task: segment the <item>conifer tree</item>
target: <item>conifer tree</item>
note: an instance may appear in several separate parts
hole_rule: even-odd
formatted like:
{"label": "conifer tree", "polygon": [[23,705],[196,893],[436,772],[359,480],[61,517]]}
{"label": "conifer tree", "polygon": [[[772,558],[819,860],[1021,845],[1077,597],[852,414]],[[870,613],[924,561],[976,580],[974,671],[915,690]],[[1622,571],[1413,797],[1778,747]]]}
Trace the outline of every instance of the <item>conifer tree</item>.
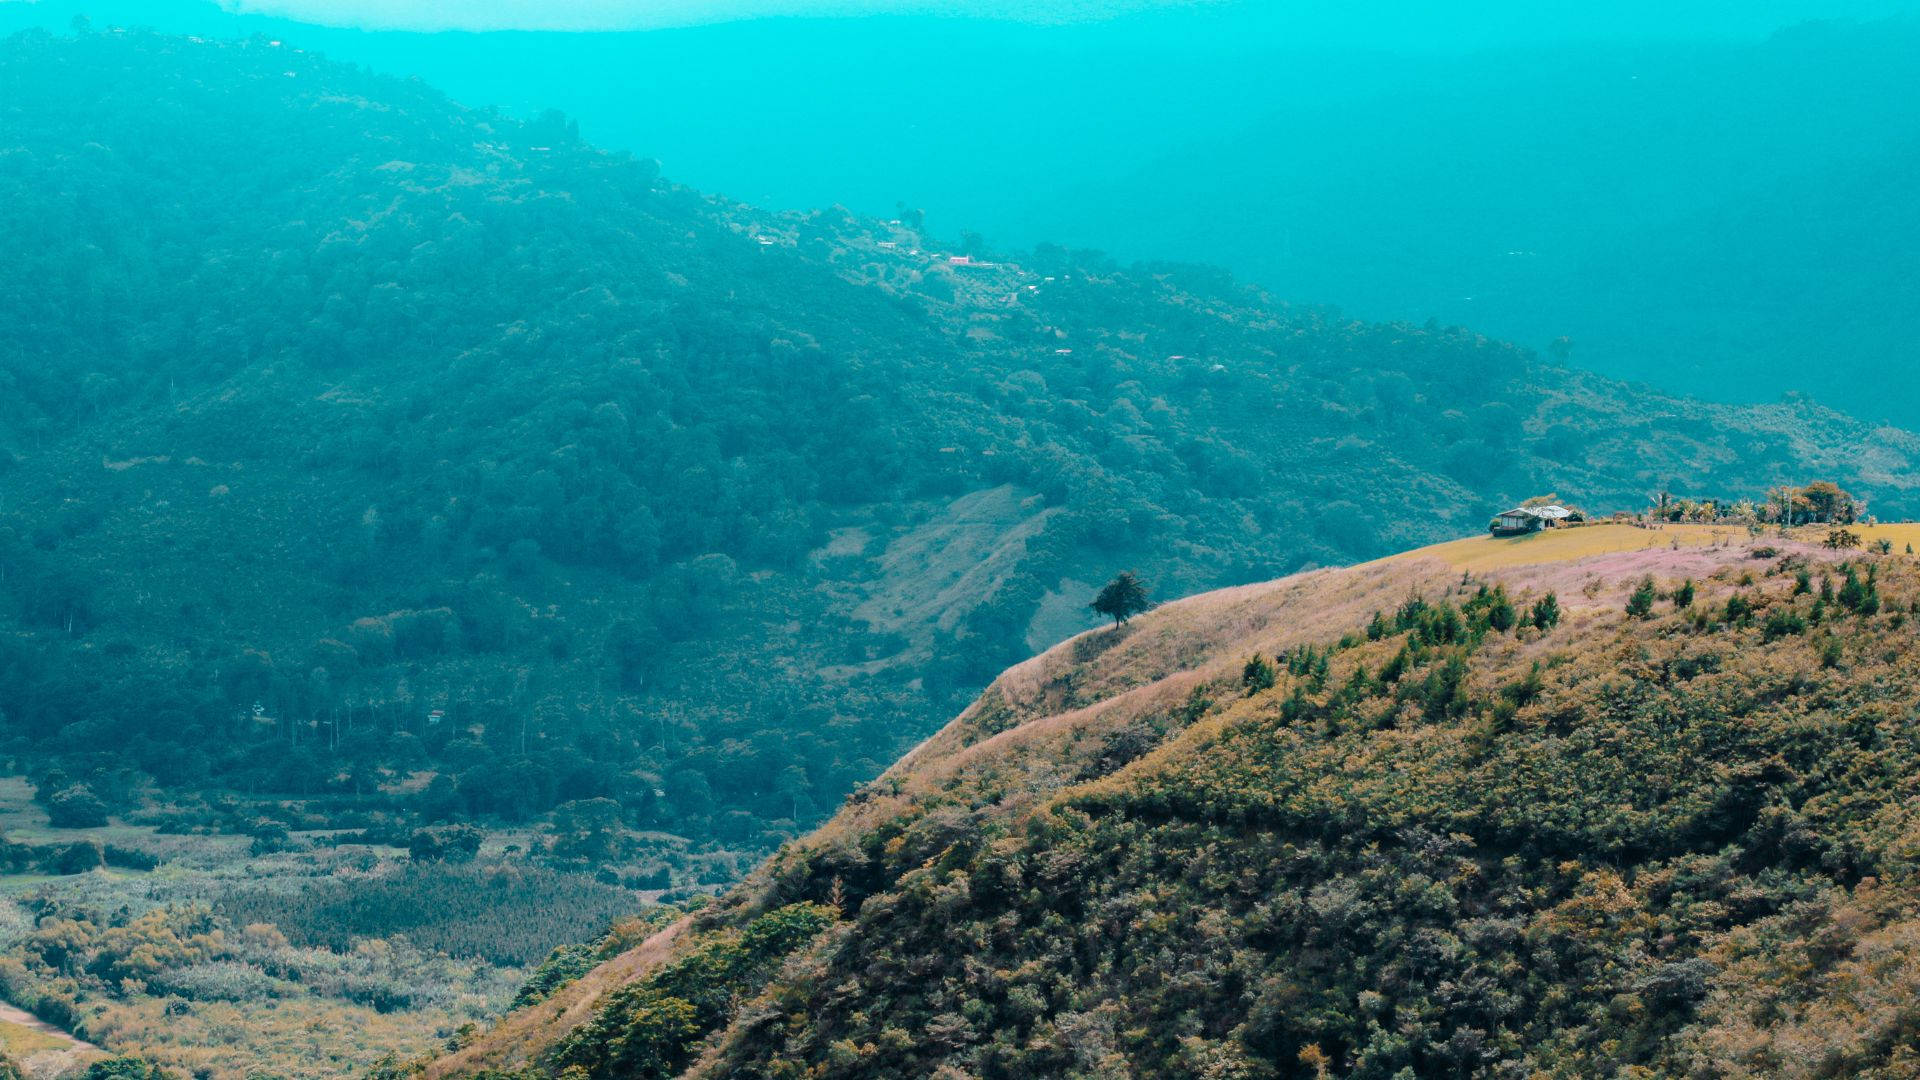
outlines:
{"label": "conifer tree", "polygon": [[1657,591],[1651,575],[1643,578],[1629,598],[1625,610],[1629,616],[1642,619],[1651,617],[1654,603],[1657,597]]}

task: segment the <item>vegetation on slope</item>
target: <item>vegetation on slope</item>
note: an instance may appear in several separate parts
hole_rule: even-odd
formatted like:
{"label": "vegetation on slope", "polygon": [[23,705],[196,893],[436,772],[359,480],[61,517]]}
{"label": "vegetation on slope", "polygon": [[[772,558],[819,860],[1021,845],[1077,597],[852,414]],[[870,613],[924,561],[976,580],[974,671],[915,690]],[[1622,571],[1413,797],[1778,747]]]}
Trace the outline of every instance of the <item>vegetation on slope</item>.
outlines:
{"label": "vegetation on slope", "polygon": [[918,229],[839,213],[769,216],[660,181],[651,164],[594,151],[556,115],[522,124],[265,39],[226,43],[106,31],[13,37],[0,53],[0,379],[0,696],[6,748],[31,768],[47,800],[85,784],[110,814],[136,810],[154,783],[187,804],[216,789],[300,797],[312,812],[355,827],[535,818],[569,802],[614,799],[629,825],[737,848],[771,848],[870,778],[1007,663],[1085,624],[1090,583],[1132,566],[1167,596],[1363,557],[1478,528],[1489,506],[1541,490],[1579,491],[1590,505],[1635,504],[1665,478],[1694,490],[1759,491],[1809,473],[1835,473],[1887,514],[1909,504],[1914,440],[1802,405],[1737,410],[1672,400],[1573,373],[1455,327],[1364,324],[1282,305],[1217,273],[1042,249],[1018,265],[956,262]]}
{"label": "vegetation on slope", "polygon": [[[690,1076],[1199,1077],[1638,1075],[1911,1075],[1913,971],[1912,778],[1920,764],[1913,612],[1920,608],[1920,572],[1906,556],[1838,551],[1799,541],[1717,539],[1462,575],[1447,551],[1197,598],[1075,640],[1005,675],[970,712],[694,924],[693,941],[800,902],[836,906],[843,920],[769,980],[739,985],[730,1014],[688,1071]],[[493,1064],[551,1070],[561,1057],[540,1047],[450,1060],[437,1073]],[[649,1025],[602,997],[599,1028],[577,1028],[570,1045]],[[1626,611],[1644,589],[1653,596],[1642,618]]]}

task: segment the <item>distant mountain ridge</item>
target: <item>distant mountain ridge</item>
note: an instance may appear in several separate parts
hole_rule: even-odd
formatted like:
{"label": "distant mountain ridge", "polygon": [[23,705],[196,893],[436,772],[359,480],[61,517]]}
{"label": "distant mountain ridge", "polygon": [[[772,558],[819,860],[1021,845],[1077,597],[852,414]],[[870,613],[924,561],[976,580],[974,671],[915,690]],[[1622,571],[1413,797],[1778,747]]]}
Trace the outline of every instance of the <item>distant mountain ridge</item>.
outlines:
{"label": "distant mountain ridge", "polygon": [[[252,33],[289,40],[382,70],[417,75],[470,104],[493,104],[525,116],[555,104],[579,117],[589,140],[660,157],[676,179],[758,205],[786,209],[843,203],[869,215],[920,205],[943,235],[969,228],[1010,249],[1045,241],[1225,266],[1287,301],[1335,304],[1362,318],[1436,319],[1535,347],[1571,335],[1574,365],[1717,401],[1771,400],[1791,390],[1868,419],[1920,426],[1920,404],[1903,386],[1875,389],[1913,321],[1910,253],[1876,243],[1914,219],[1909,146],[1920,137],[1920,111],[1909,88],[1920,23],[1891,4],[1805,2],[1584,16],[1575,12],[1399,12],[1392,20],[1341,15],[1341,5],[1179,4],[1157,13],[1070,27],[909,16],[756,20],[651,33],[431,35],[325,28],[183,0],[0,4],[0,30],[29,23],[64,29],[69,13],[90,12],[99,27],[153,25],[217,39]],[[1792,22],[1793,8],[1863,16]]]}
{"label": "distant mountain ridge", "polygon": [[1594,510],[1640,505],[1659,489],[1757,497],[1771,485],[1830,475],[1893,518],[1916,506],[1916,437],[1799,401],[1753,407],[1710,406],[1583,374],[1456,326],[1365,323],[1283,303],[1205,267],[1115,262],[1053,247],[1008,259],[852,213],[770,214],[661,181],[653,164],[593,149],[557,114],[521,123],[264,38],[228,43],[105,29],[73,37],[23,33],[0,51],[0,354],[0,618],[5,734],[25,765],[132,795],[150,778],[179,792],[270,791],[308,799],[320,816],[406,825],[474,816],[526,822],[569,800],[617,798],[633,826],[754,852],[793,836],[965,703],[997,670],[1093,620],[1083,605],[1114,570],[1136,568],[1163,598],[1371,556],[1480,529],[1490,513],[1547,490]]}

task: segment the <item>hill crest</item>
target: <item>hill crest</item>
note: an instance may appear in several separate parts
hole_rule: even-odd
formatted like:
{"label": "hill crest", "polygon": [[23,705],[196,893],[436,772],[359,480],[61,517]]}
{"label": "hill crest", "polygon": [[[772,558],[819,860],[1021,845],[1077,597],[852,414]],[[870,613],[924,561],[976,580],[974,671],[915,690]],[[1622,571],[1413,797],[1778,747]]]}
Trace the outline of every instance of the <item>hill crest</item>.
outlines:
{"label": "hill crest", "polygon": [[[1905,556],[1872,556],[1720,527],[1601,525],[1504,541],[1481,537],[1169,602],[1119,630],[1089,631],[1007,671],[964,713],[855,796],[828,824],[779,853],[744,885],[673,930],[685,948],[801,903],[837,903],[845,920],[747,985],[706,1049],[682,1061],[692,1077],[810,1064],[826,1076],[1001,1075],[1009,1068],[1074,1069],[1073,1016],[1109,1014],[1108,1065],[1148,1075],[1311,1075],[1316,1052],[1343,1074],[1376,1075],[1389,1058],[1430,1072],[1447,1047],[1366,1045],[1367,1023],[1267,1015],[1298,1035],[1249,1035],[1262,1013],[1220,987],[1183,998],[1213,1019],[1187,1040],[1149,1035],[1175,971],[1124,979],[1079,950],[1126,949],[1126,931],[1073,924],[1116,902],[1158,948],[1201,946],[1171,926],[1192,921],[1222,941],[1253,931],[1231,875],[1287,875],[1278,852],[1348,864],[1297,884],[1305,909],[1275,918],[1312,938],[1312,911],[1415,833],[1485,878],[1558,875],[1495,905],[1456,877],[1453,914],[1403,933],[1448,934],[1458,950],[1474,919],[1534,920],[1495,954],[1589,903],[1582,890],[1626,890],[1640,906],[1661,907],[1623,872],[1651,880],[1722,859],[1727,875],[1790,814],[1852,862],[1797,863],[1796,904],[1821,880],[1839,911],[1884,856],[1860,851],[1868,811],[1834,812],[1800,790],[1818,763],[1771,741],[1870,701],[1920,701],[1886,645],[1920,595],[1920,574]],[[1735,1037],[1756,958],[1732,959],[1748,936],[1785,933],[1786,908],[1765,903],[1766,915],[1724,914],[1689,943],[1657,943],[1623,927],[1616,992],[1686,976],[1670,1015],[1629,1018],[1642,1043],[1626,1050],[1552,1041],[1515,1011],[1483,1016],[1468,1063],[1555,1062],[1582,1072],[1604,1061],[1675,1071],[1682,1060],[1754,1063],[1762,1045],[1805,1036],[1795,1020]],[[434,1077],[573,1062],[602,1067],[546,1010],[531,1010],[427,1070]],[[1132,865],[1127,846],[1204,834],[1190,858],[1237,867],[1224,882],[1196,883],[1178,861]],[[1050,977],[1037,964],[1046,938],[1060,937],[1076,959],[1054,958],[1074,989],[1044,990],[1021,1022],[1006,1016],[1011,985]],[[908,1022],[943,1024],[993,1014],[1029,1033],[1009,1046],[983,1018],[943,1043]],[[605,980],[555,996],[567,1019],[606,1013]],[[1328,969],[1296,974],[1302,993],[1379,995]],[[1510,600],[1520,626],[1491,631],[1487,589]],[[1623,613],[1649,574],[1661,593],[1647,619]],[[1873,612],[1831,590],[1840,579],[1874,591]],[[1897,806],[1883,771],[1853,795]],[[1560,602],[1553,626],[1526,626],[1548,592]],[[1113,878],[1120,874],[1161,899],[1138,907]],[[1696,711],[1731,694],[1741,722]],[[1272,665],[1267,689],[1252,685],[1254,656]],[[1389,958],[1351,957],[1359,981]],[[1241,1072],[1206,1073],[1205,1060],[1235,1060]],[[1273,979],[1286,954],[1254,954]],[[1059,924],[1067,895],[1089,906]],[[888,1043],[882,1028],[914,1032],[909,1043]],[[1914,526],[1878,526],[1901,543]],[[627,966],[626,986],[648,985]]]}

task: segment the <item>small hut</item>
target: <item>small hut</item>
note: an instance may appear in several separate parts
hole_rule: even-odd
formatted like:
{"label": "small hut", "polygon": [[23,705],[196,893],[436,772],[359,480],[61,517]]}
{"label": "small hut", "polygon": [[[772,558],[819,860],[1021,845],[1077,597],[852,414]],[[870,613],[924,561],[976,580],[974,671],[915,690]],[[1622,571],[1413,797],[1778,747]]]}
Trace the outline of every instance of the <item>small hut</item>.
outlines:
{"label": "small hut", "polygon": [[1580,522],[1583,518],[1578,512],[1556,504],[1539,506],[1522,506],[1500,513],[1493,518],[1489,527],[1491,533],[1496,536],[1508,536],[1521,535]]}

